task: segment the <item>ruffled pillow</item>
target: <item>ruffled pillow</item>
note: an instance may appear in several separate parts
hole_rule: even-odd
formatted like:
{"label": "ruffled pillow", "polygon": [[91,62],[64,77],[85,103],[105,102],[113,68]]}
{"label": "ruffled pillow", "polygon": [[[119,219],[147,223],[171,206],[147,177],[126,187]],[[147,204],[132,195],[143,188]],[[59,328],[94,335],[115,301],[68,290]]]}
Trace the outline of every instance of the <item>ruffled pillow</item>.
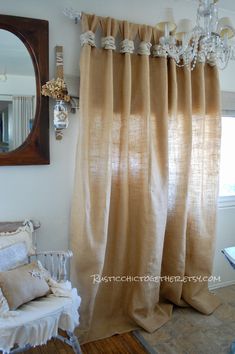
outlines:
{"label": "ruffled pillow", "polygon": [[32,223],[28,220],[23,226],[19,227],[16,231],[10,232],[0,232],[0,250],[10,246],[17,243],[21,243],[24,242],[27,248],[27,252],[29,256],[30,253],[30,255],[35,254],[35,248],[33,244],[33,231],[34,231]]}

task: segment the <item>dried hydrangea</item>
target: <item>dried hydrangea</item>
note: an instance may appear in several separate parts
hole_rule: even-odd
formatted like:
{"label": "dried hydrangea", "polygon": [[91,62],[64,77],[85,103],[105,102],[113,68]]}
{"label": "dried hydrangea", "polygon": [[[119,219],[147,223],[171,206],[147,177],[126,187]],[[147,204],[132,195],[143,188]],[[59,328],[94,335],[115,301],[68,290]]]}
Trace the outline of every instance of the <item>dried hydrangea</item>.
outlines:
{"label": "dried hydrangea", "polygon": [[53,99],[67,101],[65,102],[69,102],[71,98],[70,97],[68,94],[67,88],[66,84],[63,79],[59,78],[55,79],[53,79],[47,82],[42,86],[42,90],[41,91],[42,95],[52,97]]}

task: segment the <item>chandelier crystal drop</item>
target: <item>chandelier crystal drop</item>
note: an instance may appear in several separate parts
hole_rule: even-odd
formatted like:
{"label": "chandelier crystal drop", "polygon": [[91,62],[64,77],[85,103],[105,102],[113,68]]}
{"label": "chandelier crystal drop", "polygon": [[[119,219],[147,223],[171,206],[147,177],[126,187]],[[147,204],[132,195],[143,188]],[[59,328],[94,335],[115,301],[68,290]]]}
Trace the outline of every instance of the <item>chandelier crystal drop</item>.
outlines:
{"label": "chandelier crystal drop", "polygon": [[160,42],[157,49],[160,56],[167,56],[174,59],[177,66],[186,66],[192,70],[194,69],[197,62],[207,62],[212,66],[217,65],[221,70],[225,69],[230,59],[234,59],[233,48],[230,39],[235,36],[235,31],[228,17],[218,18],[217,0],[198,0],[199,4],[198,4],[196,24],[194,27],[189,19],[182,19],[176,27],[172,9],[166,9],[163,21],[157,24],[156,28],[165,34],[160,38]]}

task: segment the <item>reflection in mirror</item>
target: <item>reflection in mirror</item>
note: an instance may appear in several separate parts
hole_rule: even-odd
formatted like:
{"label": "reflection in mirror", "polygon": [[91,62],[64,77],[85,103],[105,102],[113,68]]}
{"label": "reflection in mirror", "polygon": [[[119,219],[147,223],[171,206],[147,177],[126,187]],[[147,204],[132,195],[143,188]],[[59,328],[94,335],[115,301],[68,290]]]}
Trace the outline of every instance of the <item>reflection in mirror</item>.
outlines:
{"label": "reflection in mirror", "polygon": [[2,29],[0,29],[0,41],[1,45],[0,58],[0,153],[5,153],[14,150],[23,144],[32,129],[35,116],[36,100],[36,84],[34,68],[30,54],[22,41],[17,36],[10,32]]}

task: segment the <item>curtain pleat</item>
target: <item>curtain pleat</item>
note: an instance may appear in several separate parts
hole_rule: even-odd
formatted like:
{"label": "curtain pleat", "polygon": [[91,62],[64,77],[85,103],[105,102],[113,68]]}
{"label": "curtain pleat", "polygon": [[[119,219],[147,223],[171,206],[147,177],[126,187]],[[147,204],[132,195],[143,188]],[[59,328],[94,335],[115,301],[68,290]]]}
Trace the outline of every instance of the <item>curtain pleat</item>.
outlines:
{"label": "curtain pleat", "polygon": [[[159,33],[148,26],[141,26],[108,18],[100,18],[84,14],[82,20],[83,32],[94,31],[100,26],[104,37],[104,50],[85,43],[81,54],[80,125],[77,149],[75,183],[72,210],[71,235],[71,247],[74,254],[71,271],[72,280],[81,294],[82,302],[80,311],[81,319],[79,333],[82,343],[140,327],[150,332],[154,331],[170,319],[173,305],[190,306],[208,315],[218,306],[219,300],[208,292],[208,278],[211,274],[214,248],[216,203],[218,179],[220,128],[219,86],[217,68],[199,63],[194,71],[177,67],[174,61],[166,58],[149,56],[149,47],[158,41]],[[118,32],[121,37],[123,53],[113,50]],[[138,55],[133,54],[133,42],[137,34],[139,38]],[[183,277],[193,277],[185,282]],[[198,279],[205,276],[204,280]]]}
{"label": "curtain pleat", "polygon": [[9,134],[9,150],[13,150],[21,146],[28,136],[31,130],[31,125],[34,118],[34,97],[28,96],[12,96],[12,114],[9,118],[9,125],[10,129]]}

